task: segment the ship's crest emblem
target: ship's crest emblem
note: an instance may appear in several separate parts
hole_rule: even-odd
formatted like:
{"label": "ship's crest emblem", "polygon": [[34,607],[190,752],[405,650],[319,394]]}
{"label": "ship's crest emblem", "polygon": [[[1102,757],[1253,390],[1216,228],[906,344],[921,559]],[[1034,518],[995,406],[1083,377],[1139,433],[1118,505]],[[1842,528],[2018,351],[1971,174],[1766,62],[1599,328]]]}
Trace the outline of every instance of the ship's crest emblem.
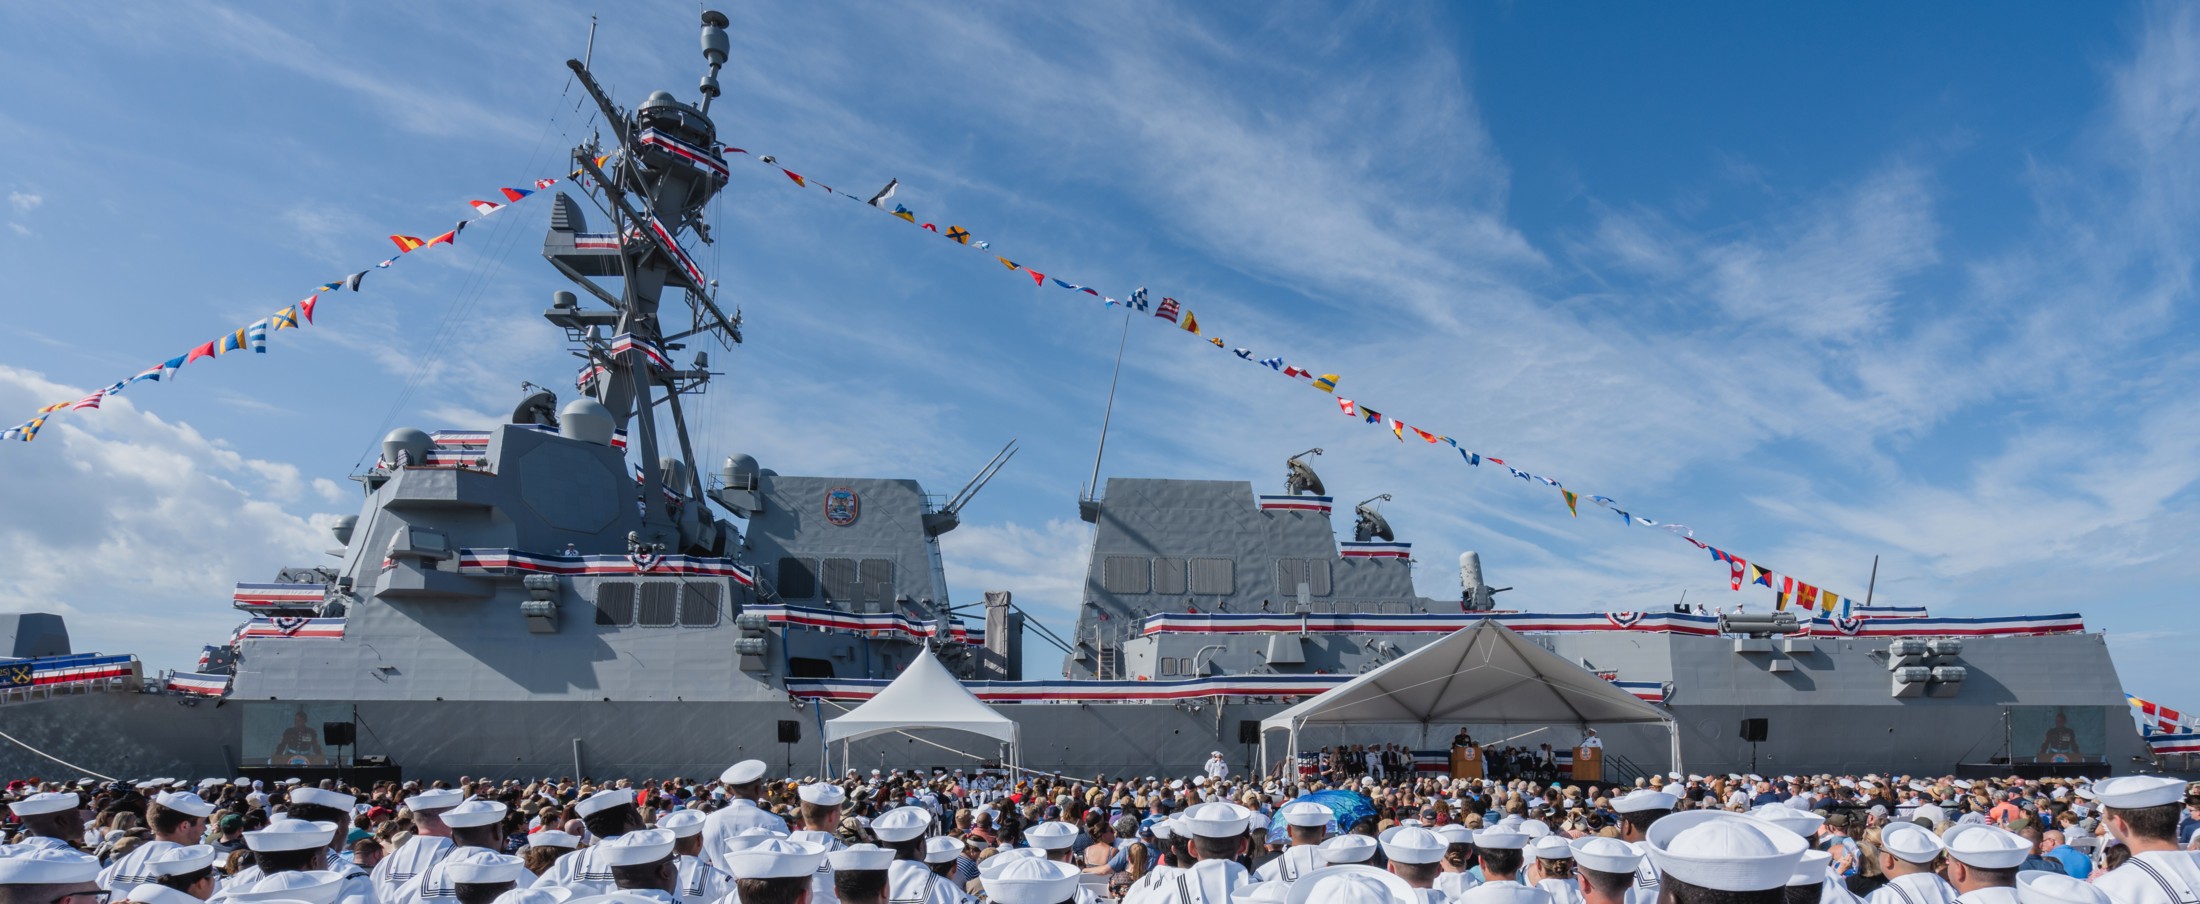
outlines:
{"label": "ship's crest emblem", "polygon": [[842,486],[829,490],[824,501],[823,510],[827,521],[834,526],[849,526],[856,522],[860,513],[860,499],[857,493],[849,487]]}
{"label": "ship's crest emblem", "polygon": [[1612,625],[1624,629],[1630,629],[1641,620],[1643,613],[1639,611],[1629,611],[1625,612],[1606,612],[1606,618]]}
{"label": "ship's crest emblem", "polygon": [[24,664],[23,666],[12,666],[0,671],[0,678],[4,678],[4,683],[8,686],[27,686],[33,683],[33,668]]}

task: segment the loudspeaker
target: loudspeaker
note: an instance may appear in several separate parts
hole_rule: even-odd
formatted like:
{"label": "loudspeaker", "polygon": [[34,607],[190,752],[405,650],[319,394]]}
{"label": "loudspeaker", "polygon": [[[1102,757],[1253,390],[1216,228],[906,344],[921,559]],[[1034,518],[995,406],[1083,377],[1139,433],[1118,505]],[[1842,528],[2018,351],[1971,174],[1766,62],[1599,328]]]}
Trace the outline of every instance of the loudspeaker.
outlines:
{"label": "loudspeaker", "polygon": [[778,720],[777,725],[778,742],[789,744],[799,742],[801,738],[801,722],[794,720]]}
{"label": "loudspeaker", "polygon": [[348,746],[353,744],[355,740],[355,724],[350,722],[324,722],[323,727],[323,739],[325,745],[334,746]]}
{"label": "loudspeaker", "polygon": [[1740,721],[1740,735],[1742,740],[1749,742],[1762,742],[1767,739],[1768,731],[1768,718],[1748,718]]}
{"label": "loudspeaker", "polygon": [[1260,740],[1260,729],[1258,720],[1241,720],[1239,724],[1239,740],[1241,744],[1258,744]]}

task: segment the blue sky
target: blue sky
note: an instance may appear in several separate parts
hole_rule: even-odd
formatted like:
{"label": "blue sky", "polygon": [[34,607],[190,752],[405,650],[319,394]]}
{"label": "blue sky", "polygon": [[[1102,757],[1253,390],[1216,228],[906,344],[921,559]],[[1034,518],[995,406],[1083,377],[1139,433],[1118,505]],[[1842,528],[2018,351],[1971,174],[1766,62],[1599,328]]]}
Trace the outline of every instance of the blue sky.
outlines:
{"label": "blue sky", "polygon": [[[1345,375],[1339,392],[1828,587],[1859,594],[1880,554],[1879,599],[1960,615],[2080,611],[2108,637],[2128,689],[2179,706],[2194,621],[2181,613],[2197,575],[2193,483],[2200,474],[2200,363],[2193,354],[2193,241],[2200,228],[2200,11],[2164,5],[1796,9],[1532,4],[1139,5],[736,5],[721,137],[852,192],[902,179],[900,200],[939,224],[961,223],[1009,257],[1120,296],[1139,284],[1186,301],[1225,340]],[[15,340],[0,361],[0,409],[21,414],[134,373],[388,255],[387,233],[434,234],[499,187],[554,173],[590,124],[562,68],[604,5],[173,4],[94,9],[48,3],[0,9],[1,141],[0,253]],[[321,559],[327,514],[357,509],[350,471],[389,426],[486,426],[510,408],[522,380],[569,388],[572,363],[539,312],[560,282],[536,256],[543,211],[520,208],[325,302],[316,328],[279,334],[268,356],[198,365],[92,412],[58,417],[36,444],[2,447],[0,550],[15,567],[0,607],[68,612],[79,648],[139,652],[154,668],[180,665],[235,624],[227,585]],[[716,244],[697,255],[749,326],[697,416],[704,455],[745,451],[783,472],[911,476],[947,493],[1012,436],[1025,449],[944,544],[957,596],[1007,588],[1039,613],[1072,613],[1088,534],[1073,506],[1089,465],[1120,319],[925,234],[746,163],[715,207]],[[1386,514],[1424,557],[1416,582],[1434,598],[1455,596],[1454,553],[1475,548],[1512,607],[1567,611],[1733,603],[1722,566],[1664,533],[1566,514],[1553,494],[1339,417],[1329,400],[1154,324],[1133,324],[1107,474],[1248,480],[1275,493],[1285,456],[1322,445],[1317,466],[1344,503],[1389,491]],[[596,67],[624,104],[660,86],[688,95],[700,70],[692,5],[623,5],[597,36]]]}

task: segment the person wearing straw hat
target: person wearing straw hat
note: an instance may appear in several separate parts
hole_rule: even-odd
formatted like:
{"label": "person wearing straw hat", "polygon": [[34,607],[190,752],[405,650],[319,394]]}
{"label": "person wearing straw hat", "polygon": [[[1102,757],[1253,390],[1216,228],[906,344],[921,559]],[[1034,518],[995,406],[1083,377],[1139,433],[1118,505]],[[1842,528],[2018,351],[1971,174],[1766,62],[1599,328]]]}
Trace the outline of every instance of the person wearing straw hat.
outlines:
{"label": "person wearing straw hat", "polygon": [[1867,904],[1952,904],[1958,893],[1936,873],[1946,851],[1944,843],[1931,831],[1913,823],[1897,822],[1882,829],[1878,866],[1888,878],[1888,883],[1873,891],[1866,899]]}
{"label": "person wearing straw hat", "polygon": [[728,797],[726,806],[708,815],[703,832],[704,857],[722,868],[724,864],[719,858],[726,847],[725,841],[747,828],[763,828],[784,835],[790,834],[784,819],[760,807],[757,802],[762,795],[764,778],[768,768],[762,760],[750,759],[733,764],[721,772],[719,781]]}
{"label": "person wearing straw hat", "polygon": [[[789,834],[791,839],[821,844],[829,854],[845,846],[837,836],[841,824],[842,806],[846,800],[846,792],[838,785],[823,782],[802,784],[797,789],[799,821],[804,828]],[[838,899],[833,882],[832,868],[829,859],[820,865],[819,872],[812,884],[812,904],[830,904]]]}
{"label": "person wearing straw hat", "polygon": [[153,858],[176,848],[198,844],[205,834],[208,819],[215,810],[215,806],[191,792],[161,792],[146,805],[146,823],[152,830],[154,839],[113,860],[100,874],[98,882],[114,896],[125,897],[138,885],[153,881],[157,877],[148,867]]}
{"label": "person wearing straw hat", "polygon": [[478,851],[500,853],[503,840],[501,823],[508,810],[504,804],[485,800],[469,800],[441,812],[438,819],[449,833],[450,846],[436,864],[401,887],[396,897],[386,900],[383,904],[451,904],[456,895],[452,880],[442,873],[441,865],[453,857]]}
{"label": "person wearing straw hat", "polygon": [[1661,873],[1661,897],[1677,904],[1779,904],[1785,900],[1786,883],[1795,873],[1808,845],[1793,833],[1768,822],[1719,811],[1699,810],[1675,814],[1655,823],[1645,837],[1646,855]]}
{"label": "person wearing straw hat", "polygon": [[828,854],[822,845],[782,838],[770,838],[760,843],[724,854],[727,866],[735,878],[736,893],[741,904],[802,904],[809,900],[810,883]]}
{"label": "person wearing straw hat", "polygon": [[1580,893],[1586,904],[1626,904],[1635,886],[1635,877],[1643,855],[1632,845],[1614,838],[1591,836],[1570,841],[1577,874]]}
{"label": "person wearing straw hat", "polygon": [[1280,854],[1263,864],[1254,873],[1255,880],[1261,882],[1280,881],[1287,886],[1322,865],[1318,859],[1317,849],[1327,836],[1328,827],[1335,819],[1333,811],[1328,807],[1311,801],[1299,800],[1284,806],[1281,810],[1286,826],[1286,835],[1289,845]]}
{"label": "person wearing straw hat", "polygon": [[212,896],[218,883],[212,867],[218,851],[209,845],[190,845],[165,848],[147,860],[145,868],[151,879],[133,887],[125,899],[142,904],[195,904]]}
{"label": "person wearing straw hat", "polygon": [[2176,831],[2186,784],[2185,780],[2155,774],[2104,779],[2093,784],[2091,790],[2102,809],[2102,828],[2129,848],[2131,855],[2123,864],[2094,879],[2095,884],[2119,904],[2189,904],[2200,899],[2200,857],[2178,849]]}
{"label": "person wearing straw hat", "polygon": [[915,904],[959,904],[962,897],[951,882],[927,868],[925,835],[933,824],[933,813],[921,807],[903,806],[886,811],[871,821],[870,828],[882,845],[895,851],[896,859],[889,869],[889,901]]}
{"label": "person wearing straw hat", "polygon": [[893,850],[866,843],[846,846],[827,852],[825,869],[832,881],[835,898],[842,904],[887,904],[888,881],[889,871],[894,861]]}
{"label": "person wearing straw hat", "polygon": [[424,874],[450,850],[450,829],[440,821],[440,814],[461,804],[465,795],[454,789],[430,789],[406,798],[403,803],[414,819],[415,835],[375,866],[370,876],[378,899],[396,903],[402,901],[401,888]]}
{"label": "person wearing straw hat", "polygon": [[1948,850],[1943,875],[1959,894],[1957,900],[1963,904],[2016,904],[2016,874],[2034,846],[2026,838],[2001,828],[1980,823],[1965,823],[1952,828],[1943,839]]}

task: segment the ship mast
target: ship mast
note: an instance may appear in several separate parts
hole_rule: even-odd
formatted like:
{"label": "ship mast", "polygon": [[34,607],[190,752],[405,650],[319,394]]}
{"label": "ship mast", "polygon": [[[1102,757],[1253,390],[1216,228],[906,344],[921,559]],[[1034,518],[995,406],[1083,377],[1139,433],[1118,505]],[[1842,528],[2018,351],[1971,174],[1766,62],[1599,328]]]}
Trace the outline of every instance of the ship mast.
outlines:
{"label": "ship mast", "polygon": [[[742,341],[739,315],[728,316],[715,301],[716,283],[700,271],[681,243],[689,232],[706,245],[712,241],[702,210],[727,183],[728,171],[707,109],[720,91],[716,76],[728,55],[727,17],[711,10],[702,14],[702,49],[710,70],[700,81],[701,106],[684,104],[665,91],[654,92],[631,113],[610,100],[585,62],[569,59],[567,66],[600,109],[610,132],[609,146],[594,139],[573,149],[574,173],[584,198],[611,222],[611,233],[583,233],[581,204],[560,190],[544,252],[551,264],[609,310],[582,309],[574,292],[558,292],[545,318],[564,328],[585,363],[578,388],[605,407],[639,454],[643,529],[633,541],[637,552],[725,553],[727,532],[711,517],[680,399],[703,391],[712,376],[705,353],[697,352],[691,367],[681,368],[670,357],[684,339],[707,334],[731,345]],[[680,332],[669,331],[660,308],[668,289],[684,302],[691,317]],[[655,414],[660,404],[670,412],[671,429],[662,433]],[[596,278],[618,277],[616,292],[596,282]]]}

